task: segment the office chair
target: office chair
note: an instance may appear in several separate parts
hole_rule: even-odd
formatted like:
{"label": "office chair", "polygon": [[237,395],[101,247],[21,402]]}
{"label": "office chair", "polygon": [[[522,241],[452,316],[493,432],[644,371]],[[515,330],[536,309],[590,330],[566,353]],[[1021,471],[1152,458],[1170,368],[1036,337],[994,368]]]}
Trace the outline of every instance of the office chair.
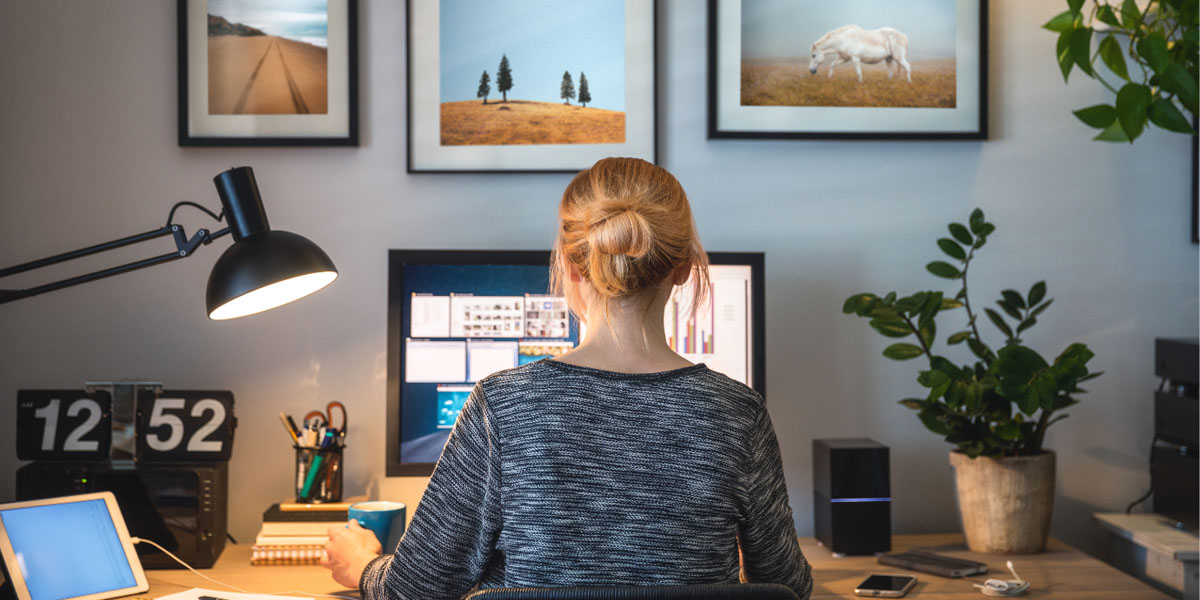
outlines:
{"label": "office chair", "polygon": [[469,595],[466,600],[799,600],[790,588],[780,584],[700,584],[698,585],[655,586],[574,587],[554,588],[499,588],[480,590]]}

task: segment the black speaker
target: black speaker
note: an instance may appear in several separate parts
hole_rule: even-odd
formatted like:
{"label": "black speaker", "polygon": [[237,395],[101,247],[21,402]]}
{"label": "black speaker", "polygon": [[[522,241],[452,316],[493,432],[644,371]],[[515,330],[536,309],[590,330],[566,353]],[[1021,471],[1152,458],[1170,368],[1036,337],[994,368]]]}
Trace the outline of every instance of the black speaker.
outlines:
{"label": "black speaker", "polygon": [[889,448],[868,438],[848,439],[817,439],[813,441],[814,504],[815,538],[835,555],[873,554],[891,551]]}

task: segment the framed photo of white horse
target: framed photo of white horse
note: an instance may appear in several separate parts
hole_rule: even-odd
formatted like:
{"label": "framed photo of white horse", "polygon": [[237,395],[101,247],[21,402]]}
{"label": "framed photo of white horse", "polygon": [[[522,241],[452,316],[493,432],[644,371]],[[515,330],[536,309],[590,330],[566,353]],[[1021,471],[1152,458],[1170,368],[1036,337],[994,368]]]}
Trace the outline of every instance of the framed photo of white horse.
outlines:
{"label": "framed photo of white horse", "polygon": [[987,139],[987,0],[906,0],[900,3],[871,0],[709,0],[709,138],[918,139]]}
{"label": "framed photo of white horse", "polygon": [[627,156],[656,161],[655,4],[654,0],[408,0],[408,172],[568,172],[583,169],[606,156]]}

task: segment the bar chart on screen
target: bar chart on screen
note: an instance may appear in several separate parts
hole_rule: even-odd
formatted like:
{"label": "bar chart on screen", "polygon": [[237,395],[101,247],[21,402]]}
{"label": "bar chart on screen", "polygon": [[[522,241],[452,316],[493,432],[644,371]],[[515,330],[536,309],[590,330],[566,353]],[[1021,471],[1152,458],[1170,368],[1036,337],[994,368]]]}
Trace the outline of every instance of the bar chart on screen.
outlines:
{"label": "bar chart on screen", "polygon": [[692,362],[703,362],[710,368],[749,385],[754,385],[751,380],[752,348],[748,339],[751,329],[750,299],[751,267],[742,265],[711,265],[709,269],[710,283],[705,300],[696,306],[692,280],[676,287],[664,313],[664,324],[668,343],[672,349]]}

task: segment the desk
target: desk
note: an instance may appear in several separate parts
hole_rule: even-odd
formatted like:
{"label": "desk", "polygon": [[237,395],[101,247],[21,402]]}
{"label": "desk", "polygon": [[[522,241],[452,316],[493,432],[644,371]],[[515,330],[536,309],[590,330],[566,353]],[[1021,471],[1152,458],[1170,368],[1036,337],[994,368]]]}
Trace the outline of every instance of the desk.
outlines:
{"label": "desk", "polygon": [[[1110,600],[1162,600],[1168,597],[1120,571],[1056,540],[1051,540],[1047,552],[1035,555],[1006,556],[977,554],[966,551],[961,534],[894,535],[893,550],[900,551],[918,547],[953,556],[977,560],[988,564],[990,577],[1011,578],[1004,561],[1012,557],[1018,574],[1032,582],[1031,592],[1022,598],[1046,598]],[[328,571],[319,567],[274,566],[249,566],[250,545],[228,545],[215,567],[202,572],[221,581],[256,592],[276,592],[296,589],[314,593],[358,594],[342,590],[331,578]],[[878,564],[873,556],[835,558],[812,538],[800,538],[802,549],[813,567],[814,585],[812,599],[855,598],[851,590],[868,574],[874,572],[905,572]],[[987,576],[959,579],[948,579],[916,572],[918,582],[909,598],[935,598],[939,600],[980,600],[985,598],[970,584],[984,581]],[[155,597],[194,587],[221,589],[183,569],[168,571],[146,571],[152,589],[146,596]]]}

